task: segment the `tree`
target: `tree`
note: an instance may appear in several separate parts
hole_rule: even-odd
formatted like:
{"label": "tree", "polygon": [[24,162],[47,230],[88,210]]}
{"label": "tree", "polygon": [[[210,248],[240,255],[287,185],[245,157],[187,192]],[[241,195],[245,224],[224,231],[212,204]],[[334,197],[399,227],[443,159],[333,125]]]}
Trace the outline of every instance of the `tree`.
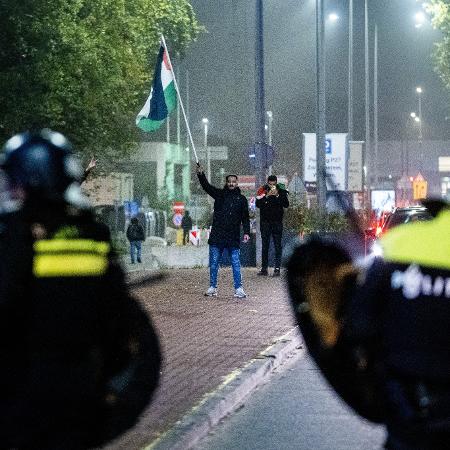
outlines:
{"label": "tree", "polygon": [[432,0],[425,4],[426,11],[431,14],[432,22],[433,26],[441,31],[443,36],[442,40],[435,44],[434,55],[436,63],[436,70],[446,87],[450,90],[450,0]]}
{"label": "tree", "polygon": [[159,49],[159,33],[163,32],[173,54],[182,54],[202,29],[199,25],[188,0],[57,0],[22,0],[18,2],[0,0],[0,96],[1,100],[0,137],[3,141],[13,134],[26,129],[48,127],[65,133],[81,153],[121,157],[131,149],[138,136],[134,121],[148,94],[156,55]]}

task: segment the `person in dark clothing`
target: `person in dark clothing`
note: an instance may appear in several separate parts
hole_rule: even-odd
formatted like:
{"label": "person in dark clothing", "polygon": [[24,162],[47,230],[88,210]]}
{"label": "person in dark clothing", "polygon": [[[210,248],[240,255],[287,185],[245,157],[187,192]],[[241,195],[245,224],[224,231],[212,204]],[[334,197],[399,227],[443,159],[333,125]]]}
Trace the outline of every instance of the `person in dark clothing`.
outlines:
{"label": "person in dark clothing", "polygon": [[208,296],[217,296],[217,278],[220,261],[224,249],[227,249],[230,255],[233,273],[234,285],[235,290],[234,297],[239,298],[244,298],[247,296],[242,286],[242,282],[240,268],[240,229],[242,224],[244,232],[243,243],[249,242],[250,236],[250,228],[248,206],[247,199],[240,192],[236,175],[228,175],[226,178],[226,183],[225,187],[221,189],[210,185],[205,175],[202,167],[198,164],[197,169],[197,174],[202,188],[215,200],[214,207],[213,221],[210,236],[208,241],[210,248],[209,254],[210,272],[210,286],[205,295]]}
{"label": "person in dark clothing", "polygon": [[131,263],[135,264],[136,258],[138,263],[141,263],[142,242],[145,241],[145,234],[143,226],[141,225],[136,217],[133,217],[129,226],[128,226],[126,234],[130,244],[130,253]]}
{"label": "person in dark clothing", "polygon": [[158,340],[148,315],[128,292],[124,275],[112,247],[108,228],[95,221],[87,200],[82,194],[79,185],[83,173],[67,140],[59,133],[43,130],[38,133],[24,133],[13,137],[6,143],[0,169],[0,307],[0,355],[2,360],[0,406],[0,449],[80,450],[101,446],[132,427],[149,401],[158,383],[161,358]]}
{"label": "person in dark clothing", "polygon": [[187,245],[185,244],[189,242],[189,233],[192,228],[192,219],[190,215],[188,210],[186,210],[181,222],[181,227],[183,231],[183,245]]}
{"label": "person in dark clothing", "polygon": [[385,424],[388,432],[386,448],[393,450],[442,450],[450,448],[450,360],[449,355],[450,323],[450,206],[441,206],[435,210],[436,217],[431,221],[401,225],[387,232],[380,240],[384,258],[371,258],[364,268],[357,269],[346,252],[338,242],[327,242],[323,239],[313,239],[296,249],[288,264],[288,283],[295,314],[307,346],[322,372],[339,395],[359,414],[371,421]]}
{"label": "person in dark clothing", "polygon": [[263,186],[258,190],[256,200],[256,205],[260,210],[260,226],[262,245],[262,266],[257,275],[268,276],[268,260],[270,241],[272,236],[275,250],[275,263],[273,276],[280,276],[282,245],[283,219],[284,209],[289,207],[288,193],[283,186],[277,184],[277,177],[274,175],[269,175],[267,184]]}

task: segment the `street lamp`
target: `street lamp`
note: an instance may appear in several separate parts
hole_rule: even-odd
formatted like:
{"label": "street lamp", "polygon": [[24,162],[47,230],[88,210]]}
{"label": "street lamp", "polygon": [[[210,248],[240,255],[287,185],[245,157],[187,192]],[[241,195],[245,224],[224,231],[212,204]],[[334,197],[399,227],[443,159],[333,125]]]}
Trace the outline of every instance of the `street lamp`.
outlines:
{"label": "street lamp", "polygon": [[209,182],[211,181],[210,176],[210,152],[208,146],[208,127],[209,121],[206,117],[202,119],[202,122],[204,126],[204,146],[206,158],[206,160],[207,178]]}
{"label": "street lamp", "polygon": [[337,22],[335,21],[339,20],[339,18],[338,14],[337,14],[333,12],[328,15],[328,20],[332,22]]}
{"label": "street lamp", "polygon": [[415,26],[416,28],[420,28],[424,25],[425,21],[425,15],[424,13],[420,11],[415,14]]}
{"label": "street lamp", "polygon": [[325,74],[324,27],[324,0],[316,0],[316,106],[316,169],[317,191],[317,201],[320,212],[324,212],[326,205],[326,181],[325,177],[326,165],[325,157],[326,143],[326,119]]}
{"label": "street lamp", "polygon": [[416,92],[418,96],[418,116],[419,120],[417,121],[419,124],[419,143],[420,159],[422,167],[423,170],[423,167],[424,160],[423,153],[423,146],[422,141],[423,143],[422,126],[422,101],[421,103],[423,90],[419,85],[417,88],[416,86]]}
{"label": "street lamp", "polygon": [[[268,125],[265,126],[267,127],[266,129],[268,132],[268,142],[269,146],[272,146],[272,128],[273,116],[273,112],[271,111],[266,111],[266,112],[268,119]],[[268,175],[272,175],[272,165],[269,165],[268,170]]]}
{"label": "street lamp", "polygon": [[272,129],[273,115],[272,111],[268,111],[266,112],[268,119],[268,123],[267,127],[268,135],[268,143],[271,147],[272,145]]}

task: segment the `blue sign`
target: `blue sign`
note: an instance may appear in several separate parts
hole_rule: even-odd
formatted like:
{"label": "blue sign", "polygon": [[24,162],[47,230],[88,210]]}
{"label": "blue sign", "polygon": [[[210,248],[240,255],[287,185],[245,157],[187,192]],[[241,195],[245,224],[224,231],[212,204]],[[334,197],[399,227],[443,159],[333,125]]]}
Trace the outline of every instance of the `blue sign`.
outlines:
{"label": "blue sign", "polygon": [[124,201],[124,205],[125,215],[128,217],[132,217],[138,215],[139,211],[139,206],[137,202],[133,201]]}
{"label": "blue sign", "polygon": [[332,146],[331,139],[326,139],[325,144],[325,153],[327,154],[331,154],[332,152]]}

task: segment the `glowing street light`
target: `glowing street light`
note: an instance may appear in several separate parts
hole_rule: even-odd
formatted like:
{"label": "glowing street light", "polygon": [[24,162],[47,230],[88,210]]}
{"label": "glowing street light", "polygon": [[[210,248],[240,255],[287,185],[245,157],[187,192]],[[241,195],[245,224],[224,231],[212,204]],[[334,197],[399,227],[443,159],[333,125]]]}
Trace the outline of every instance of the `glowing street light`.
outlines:
{"label": "glowing street light", "polygon": [[424,13],[420,11],[415,14],[415,22],[416,20],[415,27],[417,28],[421,28],[424,24],[426,19]]}
{"label": "glowing street light", "polygon": [[328,15],[328,20],[332,22],[335,22],[339,20],[339,15],[333,12]]}
{"label": "glowing street light", "polygon": [[206,117],[202,119],[202,122],[204,126],[204,145],[206,157],[206,161],[207,177],[208,181],[212,181],[210,179],[210,154],[208,146],[208,127],[209,121]]}

